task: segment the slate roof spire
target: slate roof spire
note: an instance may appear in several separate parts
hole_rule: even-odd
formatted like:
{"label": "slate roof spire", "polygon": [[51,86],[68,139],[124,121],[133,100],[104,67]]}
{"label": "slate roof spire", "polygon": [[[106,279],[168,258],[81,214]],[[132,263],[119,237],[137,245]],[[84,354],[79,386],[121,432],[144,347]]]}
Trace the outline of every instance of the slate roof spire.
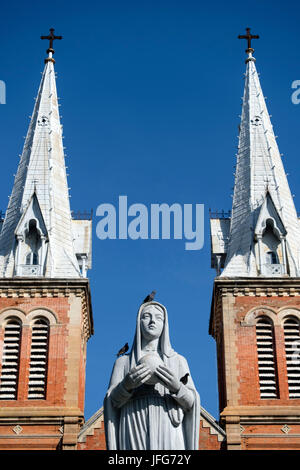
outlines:
{"label": "slate roof spire", "polygon": [[[56,278],[73,278],[80,277],[80,271],[74,248],[74,241],[66,171],[57,93],[53,54],[53,48],[49,47],[39,89],[24,145],[0,236],[0,277],[29,276],[35,275]],[[54,30],[50,31],[50,46],[54,39],[61,39],[53,35]]]}
{"label": "slate roof spire", "polygon": [[[265,276],[269,277],[285,275],[299,277],[300,229],[296,211],[281,157],[276,140],[255,64],[254,51],[252,47],[248,47],[247,52],[245,81],[239,137],[231,220],[227,243],[227,253],[222,277],[248,277]],[[249,40],[250,29],[245,37],[241,37]]]}

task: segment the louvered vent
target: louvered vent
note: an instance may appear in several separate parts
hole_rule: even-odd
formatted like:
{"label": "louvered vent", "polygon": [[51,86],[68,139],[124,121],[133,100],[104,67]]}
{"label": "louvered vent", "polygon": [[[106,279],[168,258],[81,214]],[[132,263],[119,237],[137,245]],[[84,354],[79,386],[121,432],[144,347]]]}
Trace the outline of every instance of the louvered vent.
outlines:
{"label": "louvered vent", "polygon": [[40,319],[34,323],[32,330],[31,352],[30,361],[29,380],[28,395],[28,399],[45,399],[46,397],[47,364],[48,360],[48,348],[49,330],[49,326],[46,320]]}
{"label": "louvered vent", "polygon": [[17,399],[18,378],[19,372],[20,347],[21,339],[21,324],[16,320],[10,320],[5,327],[3,351],[0,384],[0,400],[13,400]]}
{"label": "louvered vent", "polygon": [[278,397],[277,378],[274,356],[274,345],[273,326],[270,320],[265,317],[263,317],[257,321],[256,328],[257,347],[258,357],[259,378],[260,388],[260,397],[263,399],[275,399]]}
{"label": "louvered vent", "polygon": [[284,323],[285,349],[286,353],[287,373],[288,377],[289,397],[290,399],[300,398],[300,344],[299,323],[298,319],[289,317]]}

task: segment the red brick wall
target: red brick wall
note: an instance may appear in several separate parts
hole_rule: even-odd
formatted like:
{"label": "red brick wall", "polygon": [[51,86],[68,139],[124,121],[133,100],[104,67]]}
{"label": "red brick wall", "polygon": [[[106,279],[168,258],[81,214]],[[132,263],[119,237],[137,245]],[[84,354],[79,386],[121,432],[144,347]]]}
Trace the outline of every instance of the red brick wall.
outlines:
{"label": "red brick wall", "polygon": [[101,425],[101,428],[97,428],[93,430],[94,435],[87,435],[86,438],[86,442],[78,443],[77,450],[106,450],[105,434],[104,429],[104,423],[102,421]]}
{"label": "red brick wall", "polygon": [[58,446],[62,436],[59,430],[59,425],[28,425],[21,423],[22,430],[20,434],[17,435],[13,430],[14,426],[18,423],[13,424],[5,425],[0,425],[0,435],[8,437],[4,438],[1,438],[0,445],[0,450],[56,450]]}
{"label": "red brick wall", "polygon": [[[74,367],[73,374],[78,374],[79,382],[78,396],[72,397],[70,391],[70,382],[68,393],[72,401],[66,403],[67,375],[68,350],[69,337],[70,305],[74,300],[74,296],[44,296],[46,297],[10,298],[0,297],[0,316],[10,309],[18,310],[26,315],[37,309],[45,309],[53,312],[57,319],[57,324],[50,324],[50,331],[48,356],[46,400],[27,400],[31,342],[31,329],[29,325],[23,325],[21,340],[19,376],[17,400],[0,400],[0,433],[3,437],[0,441],[0,449],[56,449],[61,445],[64,429],[65,415],[68,419],[69,407],[71,412],[79,407],[78,416],[71,417],[72,424],[67,424],[69,436],[63,441],[68,444],[67,440],[75,434],[75,443],[78,430],[78,422],[83,418],[85,383],[86,342],[83,333],[78,335],[78,355],[79,365],[71,358],[69,367]],[[17,423],[23,428],[20,434],[14,433],[13,428]],[[4,327],[0,328],[0,346],[4,337]],[[0,347],[0,375],[1,373],[2,351]],[[73,352],[77,347],[77,343],[71,347]],[[70,430],[70,426],[74,428],[74,431]]]}
{"label": "red brick wall", "polygon": [[[106,448],[104,428],[104,422],[101,423],[101,428],[94,429],[94,435],[86,435],[86,442],[82,443],[78,443],[78,450],[105,450]],[[200,425],[199,446],[199,450],[220,450],[221,448],[222,442],[219,442],[217,435],[210,434],[209,428],[203,426],[203,422],[202,419]]]}
{"label": "red brick wall", "polygon": [[[68,298],[57,298],[25,298],[0,298],[0,311],[10,308],[15,309],[19,309],[26,314],[33,310],[41,308],[47,308],[55,313],[59,324],[50,326],[49,350],[48,359],[48,375],[46,400],[27,400],[29,367],[30,359],[31,337],[31,330],[28,326],[24,326],[22,330],[19,380],[18,387],[18,397],[17,401],[9,400],[1,400],[0,407],[21,407],[44,406],[62,406],[65,404],[64,399],[64,389],[66,377],[66,366],[65,362],[69,305]],[[4,337],[4,328],[0,328],[0,343],[1,345]],[[1,358],[0,356],[0,375],[1,373]]]}
{"label": "red brick wall", "polygon": [[209,428],[205,427],[203,427],[203,421],[201,420],[200,424],[199,445],[199,450],[221,450],[222,442],[219,442],[218,439],[217,435],[211,434]]}
{"label": "red brick wall", "polygon": [[[290,429],[287,435],[281,429],[283,424],[277,424],[271,425],[266,424],[262,425],[243,426],[245,429],[242,434],[242,450],[277,450],[300,449],[300,441],[299,437],[300,431],[300,425],[291,424],[289,425]],[[257,437],[257,434],[264,437]]]}
{"label": "red brick wall", "polygon": [[276,324],[274,328],[275,350],[275,358],[277,363],[277,367],[279,391],[279,398],[270,400],[260,399],[258,367],[256,340],[256,330],[255,326],[241,326],[240,323],[244,318],[247,312],[256,307],[270,307],[276,311],[281,308],[300,308],[300,298],[296,297],[291,298],[285,297],[242,297],[236,297],[235,305],[236,311],[236,345],[238,352],[239,376],[238,380],[240,397],[239,402],[240,405],[261,405],[265,406],[272,405],[279,405],[300,406],[300,399],[296,399],[290,400],[288,393],[287,370],[286,365],[284,336],[283,327]]}

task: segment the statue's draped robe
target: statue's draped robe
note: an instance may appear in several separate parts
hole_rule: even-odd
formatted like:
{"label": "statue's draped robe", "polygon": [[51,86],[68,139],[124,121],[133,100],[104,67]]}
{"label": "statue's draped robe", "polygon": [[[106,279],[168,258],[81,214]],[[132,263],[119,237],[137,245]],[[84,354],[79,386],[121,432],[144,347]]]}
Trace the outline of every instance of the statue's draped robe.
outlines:
{"label": "statue's draped robe", "polygon": [[[140,314],[146,303],[140,307],[137,319],[137,325],[135,337],[132,349],[129,355],[122,356],[116,360],[112,374],[109,387],[104,402],[104,414],[107,449],[112,450],[169,450],[198,449],[200,416],[200,400],[190,375],[186,385],[182,384],[177,394],[171,394],[168,389],[159,383],[152,385],[144,384],[130,392],[126,391],[122,382],[129,370],[137,364],[142,355],[141,345]],[[179,379],[190,372],[185,358],[174,351],[170,346],[167,312],[165,308],[157,302],[150,302],[163,308],[165,315],[164,329],[160,338],[160,354],[164,363]]]}

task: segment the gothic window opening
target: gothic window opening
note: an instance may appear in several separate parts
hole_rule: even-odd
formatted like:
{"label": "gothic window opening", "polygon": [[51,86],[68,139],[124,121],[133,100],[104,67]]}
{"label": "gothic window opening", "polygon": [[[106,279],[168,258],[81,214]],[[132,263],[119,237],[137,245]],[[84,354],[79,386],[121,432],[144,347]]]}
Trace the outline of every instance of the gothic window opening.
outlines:
{"label": "gothic window opening", "polygon": [[266,251],[265,252],[265,263],[269,265],[272,264],[277,264],[279,263],[278,258],[278,247],[280,243],[280,240],[274,232],[274,223],[270,218],[266,223],[266,228],[263,234],[262,240]]}
{"label": "gothic window opening", "polygon": [[278,386],[275,357],[274,338],[274,331],[272,321],[267,317],[262,317],[257,321],[256,328],[256,337],[257,343],[258,363],[260,394],[260,399],[278,399]]}
{"label": "gothic window opening", "polygon": [[1,374],[0,381],[0,400],[16,400],[17,398],[18,384],[20,357],[20,353],[21,335],[22,329],[20,321],[16,319],[11,319],[6,325],[4,335],[4,339]]}
{"label": "gothic window opening", "polygon": [[32,329],[31,350],[30,361],[29,380],[28,391],[28,399],[46,399],[47,372],[49,339],[49,322],[45,319],[39,319],[34,322]]}
{"label": "gothic window opening", "polygon": [[294,317],[290,317],[285,320],[284,325],[285,350],[286,354],[287,375],[288,379],[289,399],[296,399],[300,398],[300,339],[299,320]]}
{"label": "gothic window opening", "polygon": [[25,242],[27,246],[26,263],[26,264],[37,265],[38,263],[38,252],[40,248],[41,244],[41,240],[40,235],[37,229],[37,224],[36,220],[33,219],[29,221],[28,232],[26,233]]}
{"label": "gothic window opening", "polygon": [[266,258],[267,264],[278,264],[278,259],[277,254],[273,251],[268,251],[266,254]]}
{"label": "gothic window opening", "polygon": [[[41,268],[42,260],[41,261],[42,253],[42,240],[40,231],[37,226],[37,219],[31,219],[28,224],[28,226],[24,234],[24,247],[19,247],[21,259],[20,267],[18,272],[22,275],[31,276],[38,276],[42,274],[42,266]],[[22,243],[22,237],[19,241],[19,243]]]}
{"label": "gothic window opening", "polygon": [[38,254],[36,253],[31,253],[31,252],[27,254],[26,259],[26,265],[38,265]]}

